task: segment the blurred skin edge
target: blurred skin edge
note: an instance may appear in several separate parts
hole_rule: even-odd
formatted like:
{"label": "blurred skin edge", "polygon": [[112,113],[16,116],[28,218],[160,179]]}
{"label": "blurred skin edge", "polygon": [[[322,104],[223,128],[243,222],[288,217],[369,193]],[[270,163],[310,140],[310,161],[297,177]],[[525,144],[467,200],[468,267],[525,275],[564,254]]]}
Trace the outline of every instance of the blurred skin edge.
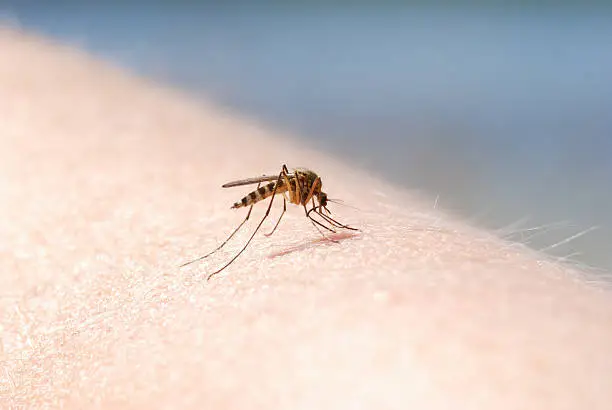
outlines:
{"label": "blurred skin edge", "polygon": [[[454,333],[438,334],[443,329],[455,329],[462,339],[460,352],[471,358],[462,364],[476,373],[471,382],[490,383],[488,375],[480,372],[495,358],[512,353],[518,358],[512,368],[527,379],[555,374],[559,398],[573,387],[574,377],[558,357],[568,355],[594,378],[604,374],[609,362],[601,360],[595,368],[596,357],[603,354],[611,333],[603,327],[610,316],[609,295],[581,284],[579,274],[496,239],[489,234],[443,218],[402,191],[306,149],[296,153],[296,143],[270,139],[267,132],[176,97],[174,93],[138,80],[83,58],[77,51],[41,43],[34,37],[1,32],[0,45],[11,61],[0,66],[0,85],[16,99],[5,98],[5,112],[29,117],[18,121],[23,139],[3,140],[6,163],[11,170],[26,169],[8,156],[29,160],[44,171],[32,184],[47,193],[56,186],[43,181],[69,179],[70,165],[80,167],[84,153],[95,152],[97,156],[87,156],[94,171],[107,169],[107,159],[121,154],[127,156],[121,168],[108,171],[113,189],[113,179],[138,177],[139,172],[130,173],[135,164],[156,177],[161,173],[146,164],[177,166],[196,183],[195,191],[219,190],[217,180],[197,181],[195,176],[209,174],[211,166],[219,165],[219,174],[240,176],[246,162],[252,167],[270,170],[270,158],[313,158],[313,168],[328,170],[329,180],[340,196],[354,203],[363,195],[364,213],[345,213],[366,227],[363,237],[338,248],[340,256],[326,258],[325,247],[313,256],[329,263],[330,269],[318,271],[311,282],[299,284],[306,276],[296,266],[267,277],[257,271],[258,260],[240,259],[241,265],[205,290],[219,299],[210,306],[221,309],[239,300],[226,289],[255,289],[272,281],[279,294],[261,301],[266,312],[280,321],[273,336],[255,328],[253,342],[265,340],[280,348],[275,354],[290,361],[296,353],[285,341],[297,342],[284,334],[287,329],[298,330],[323,310],[340,322],[322,316],[317,331],[304,333],[302,343],[318,351],[340,353],[344,346],[331,344],[329,334],[344,335],[385,347],[390,358],[402,356],[407,341],[419,344],[434,367],[439,365],[439,385],[452,390],[450,398],[470,394],[470,387],[452,380],[457,369],[445,368],[443,347],[453,347]],[[43,390],[77,388],[70,394],[79,408],[79,396],[87,397],[88,384],[70,379],[64,386],[55,368],[84,372],[104,355],[91,346],[93,359],[73,357],[73,363],[60,360],[75,346],[70,344],[58,349],[54,365],[35,377],[42,387],[29,393],[30,400],[51,400],[66,396],[66,391]],[[158,348],[178,366],[187,364],[176,350],[196,348],[190,343],[191,330],[182,323],[197,324],[202,312],[175,310],[178,319],[165,330],[133,319],[128,323],[147,332],[171,333],[175,339]],[[112,369],[99,370],[109,377],[111,393],[91,389],[104,397],[104,404],[122,402],[122,376],[155,385],[145,372],[111,362]],[[224,347],[242,355],[253,354],[233,338],[237,328],[251,329],[246,317],[212,317],[213,335],[226,341]],[[132,126],[135,115],[153,123],[150,134],[125,137],[116,147],[105,136],[114,135],[126,124]],[[282,382],[286,369],[266,351],[261,351],[260,367]],[[556,353],[547,356],[552,362],[533,371],[522,366],[548,345]],[[369,380],[355,371],[369,371],[383,378],[390,374],[385,367],[355,367],[343,363],[355,379]],[[202,386],[181,378],[184,388],[160,397],[168,403]],[[512,339],[529,339],[539,349],[513,352]],[[107,342],[103,332],[98,341],[106,355],[130,339]],[[396,324],[404,319],[421,338],[415,340]],[[227,208],[238,193],[222,193],[219,208]],[[205,245],[193,243],[199,236],[188,231],[192,245],[184,250],[195,253]],[[395,377],[414,377],[407,367],[393,367]],[[573,397],[596,405],[606,400],[604,391],[600,397]],[[220,238],[227,232],[227,220],[213,225]],[[214,356],[216,345],[208,341],[200,354]],[[494,343],[498,347],[489,356],[477,345]],[[228,138],[212,147],[205,142],[220,135]],[[246,391],[248,379],[258,377],[257,372],[245,373],[242,386]],[[156,360],[142,347],[142,364]],[[232,151],[232,163],[225,163],[217,156]],[[301,234],[312,228],[302,221],[295,232]],[[338,389],[337,404],[352,391]],[[48,167],[35,162],[56,154]],[[6,322],[5,330],[23,327],[23,323]],[[241,402],[237,394],[228,394],[220,399]],[[360,334],[354,323],[359,321],[370,331]],[[555,338],[575,331],[574,341]],[[65,87],[66,102],[57,88],[60,80]],[[138,392],[134,392],[136,403],[148,403]],[[300,249],[287,257],[300,262]],[[155,405],[160,396],[150,395],[148,405]],[[385,303],[368,307],[371,297]],[[589,394],[585,381],[580,386],[582,395]],[[97,129],[89,135],[81,132],[94,125]],[[178,207],[183,200],[174,196],[172,205]],[[274,386],[267,386],[269,394],[280,393]],[[200,159],[205,155],[217,158],[207,163]],[[241,152],[233,149],[238,143],[247,148]],[[57,150],[57,142],[73,148]],[[401,394],[401,389],[389,389],[388,394]],[[14,101],[26,102],[21,109],[15,107]],[[201,123],[206,123],[208,132],[201,134]],[[265,155],[252,155],[265,146]],[[27,287],[13,291],[26,293],[32,290]],[[341,334],[338,324],[349,323]],[[161,390],[177,387],[168,382]],[[513,389],[524,393],[519,382]],[[126,154],[117,148],[132,147]],[[397,396],[396,404],[409,398]],[[232,362],[220,362],[231,370]],[[84,287],[95,295],[98,289]],[[328,369],[332,375],[343,369]],[[167,259],[165,267],[177,262]],[[144,261],[149,252],[141,250]],[[176,190],[188,187],[185,181]],[[353,268],[341,270],[343,263]],[[180,133],[180,144],[173,138]],[[321,371],[322,384],[327,374]]]}

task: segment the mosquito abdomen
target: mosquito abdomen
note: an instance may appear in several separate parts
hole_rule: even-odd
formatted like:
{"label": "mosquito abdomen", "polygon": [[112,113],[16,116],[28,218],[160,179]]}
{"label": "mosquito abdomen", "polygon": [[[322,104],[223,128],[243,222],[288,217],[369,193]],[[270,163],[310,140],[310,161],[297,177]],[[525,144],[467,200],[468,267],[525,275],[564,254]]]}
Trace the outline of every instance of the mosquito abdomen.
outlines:
{"label": "mosquito abdomen", "polygon": [[[233,204],[232,208],[239,208],[249,206],[254,204],[271,196],[274,191],[274,188],[277,182],[271,182],[267,184],[258,188],[258,189],[251,192],[244,197],[240,201]],[[276,195],[286,191],[285,184],[281,179],[279,186],[276,191]]]}

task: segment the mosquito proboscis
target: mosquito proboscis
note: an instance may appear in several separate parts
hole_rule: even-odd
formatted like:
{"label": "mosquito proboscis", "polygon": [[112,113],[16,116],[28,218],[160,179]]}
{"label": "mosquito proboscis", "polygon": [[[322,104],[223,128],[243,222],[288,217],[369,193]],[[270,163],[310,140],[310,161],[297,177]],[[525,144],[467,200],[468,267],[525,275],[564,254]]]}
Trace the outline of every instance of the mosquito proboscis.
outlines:
{"label": "mosquito proboscis", "polygon": [[[236,209],[249,206],[246,217],[219,246],[207,254],[185,263],[179,267],[183,267],[202,260],[210,256],[224,247],[249,219],[254,205],[270,197],[269,203],[265,213],[256,228],[240,251],[222,267],[207,276],[207,280],[218,274],[234,262],[246,249],[268,216],[270,212],[275,196],[280,193],[283,197],[283,209],[279,218],[271,231],[263,235],[270,236],[276,231],[282,218],[286,211],[287,202],[303,207],[306,216],[321,235],[327,238],[320,227],[335,234],[335,229],[344,229],[358,231],[358,229],[341,223],[331,217],[331,213],[327,207],[329,201],[326,193],[322,191],[322,180],[315,172],[304,168],[296,168],[291,173],[285,164],[278,175],[267,175],[228,182],[221,187],[226,188],[246,185],[257,184],[257,188],[232,205],[232,209]],[[314,219],[316,214],[321,220]],[[262,182],[269,182],[262,186]]]}

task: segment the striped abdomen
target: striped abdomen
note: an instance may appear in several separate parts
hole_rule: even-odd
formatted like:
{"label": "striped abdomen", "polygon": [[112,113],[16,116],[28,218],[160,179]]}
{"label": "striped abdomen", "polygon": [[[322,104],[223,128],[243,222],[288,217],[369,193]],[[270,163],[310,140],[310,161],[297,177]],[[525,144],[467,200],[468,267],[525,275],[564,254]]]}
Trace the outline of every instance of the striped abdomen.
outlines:
{"label": "striped abdomen", "polygon": [[[260,187],[256,190],[251,192],[240,201],[233,204],[232,208],[237,208],[249,206],[267,198],[271,196],[274,191],[274,188],[277,182],[272,182]],[[275,194],[280,194],[287,191],[287,187],[285,181],[281,180]],[[294,180],[291,180],[292,187],[294,187]]]}

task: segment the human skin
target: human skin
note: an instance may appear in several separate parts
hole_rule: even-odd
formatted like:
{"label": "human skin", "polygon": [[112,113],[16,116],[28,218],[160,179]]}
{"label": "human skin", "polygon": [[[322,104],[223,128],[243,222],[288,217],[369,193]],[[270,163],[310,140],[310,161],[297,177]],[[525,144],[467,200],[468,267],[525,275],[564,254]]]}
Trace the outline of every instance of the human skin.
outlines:
{"label": "human skin", "polygon": [[[511,244],[441,213],[431,202],[397,188],[293,139],[98,62],[78,52],[14,30],[0,30],[0,408],[52,408],[269,408],[563,409],[608,409],[612,400],[612,299],[603,285],[587,281],[590,275],[558,264],[517,244]],[[228,180],[279,172],[282,164],[311,167],[321,175],[325,192],[359,209],[329,204],[335,218],[361,229],[359,233],[337,232],[337,243],[324,240],[305,217],[302,209],[291,204],[275,235],[265,238],[281,211],[280,200],[248,249],[226,270],[206,282],[206,275],[234,256],[263,214],[266,206],[258,204],[245,230],[222,251],[202,262],[181,269],[177,266],[216,247],[244,217],[246,210],[229,209],[250,187],[221,189]]]}

